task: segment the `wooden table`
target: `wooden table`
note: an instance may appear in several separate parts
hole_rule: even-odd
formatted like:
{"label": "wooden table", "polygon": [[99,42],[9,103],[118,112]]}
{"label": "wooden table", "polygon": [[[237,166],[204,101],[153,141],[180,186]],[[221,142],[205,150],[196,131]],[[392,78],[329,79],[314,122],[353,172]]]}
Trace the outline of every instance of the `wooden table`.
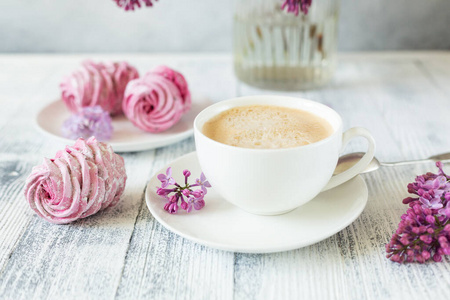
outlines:
{"label": "wooden table", "polygon": [[[355,222],[337,234],[315,245],[292,251],[265,255],[225,252],[202,246],[173,234],[158,223],[149,212],[143,199],[145,186],[152,175],[170,161],[195,149],[192,138],[171,146],[143,152],[123,154],[129,179],[121,202],[118,206],[71,225],[59,226],[42,221],[29,209],[22,192],[24,181],[34,165],[39,164],[43,157],[52,157],[62,144],[42,136],[33,126],[34,116],[42,106],[59,98],[58,82],[85,58],[104,59],[124,59],[136,66],[142,73],[159,64],[171,65],[185,74],[193,91],[218,101],[242,95],[269,93],[240,84],[233,75],[231,56],[222,54],[132,55],[0,55],[0,299],[332,299],[448,299],[450,295],[450,259],[437,263],[400,265],[385,259],[385,247],[407,207],[400,201],[408,195],[406,185],[417,175],[436,168],[431,164],[382,169],[364,176],[370,191],[366,209]],[[363,125],[372,132],[378,144],[376,156],[381,160],[388,161],[422,158],[450,150],[450,52],[410,53],[341,54],[335,79],[328,87],[318,90],[281,94],[305,97],[331,106],[343,116],[345,128]],[[363,143],[356,142],[351,146],[352,151],[365,149]]]}

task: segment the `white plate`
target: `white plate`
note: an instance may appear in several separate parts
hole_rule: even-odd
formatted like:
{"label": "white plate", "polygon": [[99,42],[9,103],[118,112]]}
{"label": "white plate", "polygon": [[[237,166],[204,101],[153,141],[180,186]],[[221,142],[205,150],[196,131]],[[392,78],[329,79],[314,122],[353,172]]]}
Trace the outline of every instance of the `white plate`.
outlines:
{"label": "white plate", "polygon": [[[197,114],[206,107],[212,104],[210,100],[204,97],[193,97],[192,108],[176,125],[165,132],[154,134],[143,131],[136,127],[124,116],[114,117],[112,123],[114,130],[112,138],[107,141],[115,151],[121,152],[134,151],[140,151],[152,149],[169,145],[187,138],[193,134],[193,122]],[[70,117],[70,112],[61,100],[59,100],[49,104],[40,110],[36,118],[37,127],[44,133],[66,144],[73,144],[73,140],[65,138],[61,133],[61,128],[64,121]]]}
{"label": "white plate", "polygon": [[171,215],[163,209],[166,200],[156,194],[156,188],[160,183],[156,176],[160,173],[164,173],[168,166],[172,166],[172,174],[178,183],[185,181],[181,171],[188,168],[192,173],[190,183],[197,179],[201,172],[196,153],[196,151],[179,158],[165,167],[153,176],[146,189],[146,203],[151,213],[163,226],[181,236],[200,244],[223,250],[250,253],[266,253],[284,251],[300,248],[316,243],[333,235],[351,224],[362,212],[367,202],[368,196],[368,191],[364,181],[360,175],[340,186],[320,194],[316,198],[304,205],[286,214],[275,216],[259,216],[248,213],[229,203],[214,191],[214,187],[210,188],[205,198],[206,206],[200,211],[193,211],[189,214],[180,209],[177,214]]}

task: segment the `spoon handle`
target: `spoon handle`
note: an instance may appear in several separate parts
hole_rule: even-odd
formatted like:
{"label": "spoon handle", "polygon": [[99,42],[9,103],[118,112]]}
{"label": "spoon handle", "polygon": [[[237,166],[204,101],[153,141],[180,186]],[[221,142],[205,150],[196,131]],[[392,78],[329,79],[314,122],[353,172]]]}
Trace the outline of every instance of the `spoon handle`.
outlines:
{"label": "spoon handle", "polygon": [[409,161],[391,162],[381,162],[380,165],[390,167],[407,165],[413,164],[426,163],[437,161],[441,161],[443,163],[445,163],[450,162],[450,159],[439,159],[438,156],[434,156],[436,157],[431,157],[426,159],[414,160]]}

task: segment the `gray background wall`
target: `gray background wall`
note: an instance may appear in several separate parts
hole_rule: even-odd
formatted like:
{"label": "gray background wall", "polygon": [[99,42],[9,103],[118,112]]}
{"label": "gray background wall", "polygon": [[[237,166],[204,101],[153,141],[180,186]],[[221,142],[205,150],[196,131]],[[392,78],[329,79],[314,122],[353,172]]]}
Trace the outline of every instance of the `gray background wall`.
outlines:
{"label": "gray background wall", "polygon": [[[233,0],[159,0],[153,8],[130,12],[125,12],[117,7],[112,0],[0,0],[0,52],[128,52],[227,51],[231,49],[232,18]],[[450,0],[342,0],[339,36],[339,49],[345,51],[372,50],[428,49],[450,49]]]}

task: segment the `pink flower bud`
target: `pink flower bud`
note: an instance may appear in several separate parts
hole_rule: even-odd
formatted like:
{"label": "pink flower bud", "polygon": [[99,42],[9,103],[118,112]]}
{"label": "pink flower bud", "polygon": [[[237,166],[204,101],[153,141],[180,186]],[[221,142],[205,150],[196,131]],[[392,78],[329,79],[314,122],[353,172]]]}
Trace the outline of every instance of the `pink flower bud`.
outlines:
{"label": "pink flower bud", "polygon": [[415,258],[417,262],[422,264],[422,262],[423,264],[425,260],[424,259],[420,254],[417,254],[415,257]]}
{"label": "pink flower bud", "polygon": [[433,255],[433,260],[436,262],[441,262],[442,260],[442,256],[436,253]]}
{"label": "pink flower bud", "polygon": [[426,221],[431,224],[434,224],[435,222],[435,218],[433,216],[429,215],[426,217]]}
{"label": "pink flower bud", "polygon": [[424,235],[420,236],[420,241],[421,239],[424,243],[429,244],[432,242],[432,237],[431,237],[427,235]]}
{"label": "pink flower bud", "polygon": [[[442,250],[443,248],[443,253],[446,255],[450,255],[450,246],[448,243],[445,248],[443,246]],[[442,244],[441,245],[442,247]]]}
{"label": "pink flower bud", "polygon": [[392,261],[400,263],[401,261],[400,255],[396,254],[392,255],[390,258]]}
{"label": "pink flower bud", "polygon": [[439,243],[443,244],[441,243],[447,243],[448,241],[448,239],[444,236],[440,235],[442,236],[438,236],[440,237],[438,239]]}
{"label": "pink flower bud", "polygon": [[429,259],[431,256],[430,252],[429,252],[426,250],[422,251],[422,254],[421,254],[423,258],[425,261]]}
{"label": "pink flower bud", "polygon": [[161,196],[166,196],[172,192],[174,191],[170,189],[168,189],[158,188],[157,190],[157,194]]}
{"label": "pink flower bud", "polygon": [[192,195],[196,198],[201,198],[203,195],[204,194],[202,190],[196,190],[192,192]]}
{"label": "pink flower bud", "polygon": [[178,201],[178,197],[180,197],[176,194],[175,194],[171,196],[170,195],[169,200],[170,202],[175,203]]}
{"label": "pink flower bud", "polygon": [[448,233],[450,233],[450,224],[447,224],[444,228],[443,230],[447,232]]}
{"label": "pink flower bud", "polygon": [[402,203],[404,204],[408,204],[413,201],[415,200],[417,200],[411,197],[406,197],[408,198],[403,199]]}

